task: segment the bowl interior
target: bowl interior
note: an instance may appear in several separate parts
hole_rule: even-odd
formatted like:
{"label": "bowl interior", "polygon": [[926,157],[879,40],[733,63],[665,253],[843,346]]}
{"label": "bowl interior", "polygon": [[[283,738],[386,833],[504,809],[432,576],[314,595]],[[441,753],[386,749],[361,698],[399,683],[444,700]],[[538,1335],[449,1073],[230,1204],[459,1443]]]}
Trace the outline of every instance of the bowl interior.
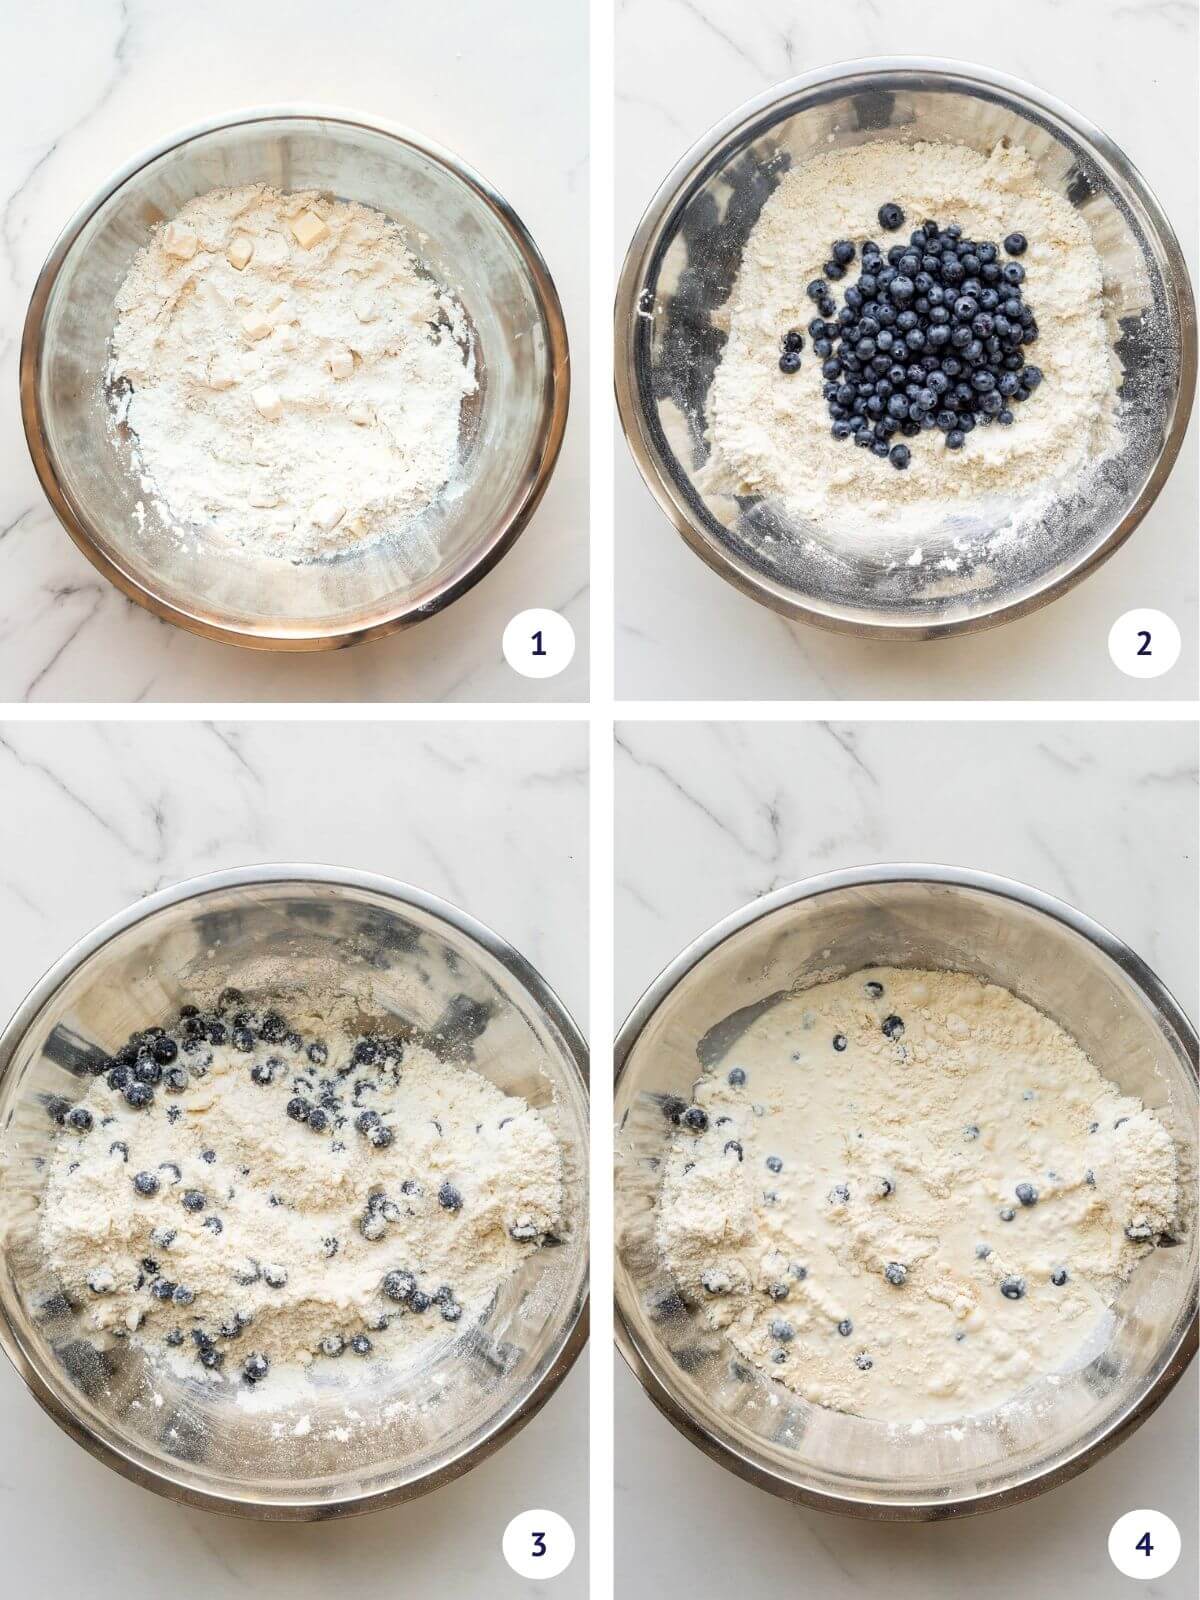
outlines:
{"label": "bowl interior", "polygon": [[[0,1131],[10,1159],[3,1175],[6,1233],[0,1289],[0,1314],[27,1367],[79,1427],[124,1462],[234,1510],[247,1506],[320,1508],[404,1490],[461,1469],[460,1461],[523,1409],[562,1354],[586,1295],[587,1119],[585,1091],[566,1030],[521,976],[488,949],[432,912],[377,892],[337,883],[280,882],[216,889],[162,908],[113,936],[66,977],[13,1046],[0,1083]],[[237,1385],[212,1385],[149,1369],[140,1350],[125,1341],[99,1348],[90,1343],[36,1248],[37,1207],[56,1130],[44,1111],[47,1094],[75,1097],[90,1048],[115,1049],[135,1029],[161,1021],[192,993],[212,997],[228,982],[261,999],[315,994],[354,997],[365,1028],[400,1021],[441,1030],[443,1046],[502,1088],[540,1108],[558,1134],[565,1168],[562,1243],[536,1252],[500,1288],[482,1320],[396,1379],[384,1362],[317,1363],[302,1391],[280,1410],[248,1409]]]}
{"label": "bowl interior", "polygon": [[[659,1002],[631,1043],[617,1087],[616,1235],[618,1304],[634,1343],[658,1380],[707,1435],[773,1479],[782,1492],[797,1488],[858,1506],[936,1506],[1000,1493],[1046,1475],[1104,1436],[1144,1397],[1177,1349],[1195,1305],[1196,1080],[1185,1040],[1123,967],[1064,922],[992,891],[930,882],[892,881],[825,891],[770,911],[702,955]],[[687,1097],[703,1066],[717,1066],[754,1018],[793,988],[876,964],[966,971],[1007,986],[1071,1032],[1103,1074],[1156,1110],[1176,1141],[1184,1206],[1178,1244],[1146,1256],[1118,1298],[1108,1344],[1083,1366],[1032,1386],[1023,1400],[966,1422],[895,1428],[812,1405],[741,1361],[677,1287],[659,1258],[654,1238],[662,1159],[672,1130],[660,1107],[664,1093]]]}
{"label": "bowl interior", "polygon": [[[104,557],[130,581],[182,614],[249,635],[300,636],[354,631],[394,616],[417,614],[462,580],[501,539],[538,480],[548,450],[556,375],[547,308],[526,257],[499,213],[464,177],[403,138],[354,124],[316,117],[270,117],[200,133],[165,151],[134,172],[98,207],[69,247],[44,311],[37,395],[48,456],[66,499]],[[143,523],[134,510],[143,494],[124,442],[114,448],[105,382],[116,295],[135,253],[147,242],[153,227],[210,189],[258,182],[293,191],[314,189],[376,208],[404,227],[413,254],[459,299],[471,328],[480,391],[463,404],[457,473],[432,505],[405,527],[402,540],[384,538],[316,563],[294,564],[235,545],[173,537],[148,499]]]}
{"label": "bowl interior", "polygon": [[[627,420],[673,508],[708,561],[775,604],[835,625],[918,629],[958,623],[1029,602],[1086,563],[1119,528],[1145,489],[1178,418],[1186,420],[1194,377],[1194,311],[1176,246],[1137,177],[1114,149],[1091,144],[1066,121],[1011,90],[952,71],[894,70],[842,73],[835,80],[786,93],[721,137],[678,188],[633,270],[623,337],[634,416]],[[1066,196],[1086,221],[1102,265],[1106,322],[1119,362],[1118,443],[1109,457],[1048,503],[961,504],[913,534],[873,524],[847,533],[793,521],[779,502],[759,496],[735,497],[701,474],[709,459],[707,397],[725,341],[724,320],[746,242],[764,206],[790,167],[825,152],[887,139],[953,142],[987,153],[1001,140],[1025,146],[1050,190]]]}

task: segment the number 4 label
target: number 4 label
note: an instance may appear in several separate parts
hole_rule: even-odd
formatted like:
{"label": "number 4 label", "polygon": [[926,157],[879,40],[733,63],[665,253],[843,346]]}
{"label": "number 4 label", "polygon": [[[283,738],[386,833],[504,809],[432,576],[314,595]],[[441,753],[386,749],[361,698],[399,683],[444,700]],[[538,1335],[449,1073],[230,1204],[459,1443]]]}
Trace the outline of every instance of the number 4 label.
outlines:
{"label": "number 4 label", "polygon": [[505,1560],[513,1571],[525,1578],[548,1579],[560,1575],[571,1563],[575,1550],[575,1536],[569,1523],[557,1513],[542,1508],[521,1513],[510,1521],[503,1534],[502,1549]]}
{"label": "number 4 label", "polygon": [[1108,1551],[1114,1566],[1126,1577],[1148,1580],[1160,1577],[1171,1571],[1178,1561],[1181,1549],[1181,1536],[1172,1519],[1165,1514],[1151,1509],[1128,1511],[1113,1524],[1108,1540]]}

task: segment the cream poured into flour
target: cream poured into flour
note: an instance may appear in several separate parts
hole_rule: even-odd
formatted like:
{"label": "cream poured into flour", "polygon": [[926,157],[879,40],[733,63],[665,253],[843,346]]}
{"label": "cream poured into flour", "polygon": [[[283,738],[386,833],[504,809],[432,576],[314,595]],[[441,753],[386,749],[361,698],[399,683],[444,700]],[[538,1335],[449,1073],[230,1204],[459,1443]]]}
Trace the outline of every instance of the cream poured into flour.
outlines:
{"label": "cream poured into flour", "polygon": [[[707,399],[712,453],[705,480],[712,487],[779,500],[793,518],[830,530],[918,529],[952,511],[1048,494],[1102,456],[1111,437],[1115,360],[1105,329],[1101,264],[1085,222],[1067,199],[1046,187],[1025,150],[997,145],[988,156],[959,145],[880,140],[823,154],[790,169],[767,202],[747,242],[728,310],[728,338]],[[911,464],[905,472],[831,434],[821,370],[807,334],[800,371],[789,375],[778,370],[780,339],[790,329],[806,330],[816,311],[804,288],[820,275],[835,240],[902,242],[925,218],[959,224],[970,237],[998,241],[1015,231],[1027,235],[1025,297],[1036,314],[1040,335],[1032,356],[1045,374],[1041,388],[1019,407],[1014,425],[975,428],[960,451],[947,450],[939,431],[910,438]],[[909,220],[897,235],[880,232],[876,214],[884,202],[899,202]],[[845,283],[830,285],[840,294],[859,274],[858,258]]]}
{"label": "cream poured into flour", "polygon": [[797,993],[767,1011],[699,1085],[668,1150],[658,1213],[658,1244],[668,1268],[743,1357],[814,1403],[884,1421],[949,1420],[1000,1405],[1040,1377],[1098,1354],[1114,1293],[1176,1216],[1176,1159],[1170,1136],[1155,1115],[1107,1081],[1062,1028],[1005,989],[956,973],[876,969]]}
{"label": "cream poured into flour", "polygon": [[145,490],[180,537],[212,536],[291,561],[303,561],[388,534],[396,536],[402,559],[404,528],[443,491],[456,469],[462,402],[477,389],[466,319],[460,305],[423,270],[399,226],[364,205],[255,185],[207,193],[189,202],[139,250],[117,295],[110,373],[118,421],[127,424]]}

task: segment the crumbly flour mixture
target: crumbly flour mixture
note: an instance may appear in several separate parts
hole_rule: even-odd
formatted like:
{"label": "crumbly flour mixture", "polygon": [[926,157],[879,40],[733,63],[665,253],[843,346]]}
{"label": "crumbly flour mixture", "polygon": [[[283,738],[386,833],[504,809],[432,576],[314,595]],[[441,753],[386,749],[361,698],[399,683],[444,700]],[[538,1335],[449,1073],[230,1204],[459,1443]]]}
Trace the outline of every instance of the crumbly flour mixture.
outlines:
{"label": "crumbly flour mixture", "polygon": [[129,425],[145,488],[182,536],[218,536],[296,562],[357,542],[396,532],[432,502],[456,470],[461,402],[477,388],[465,319],[459,304],[422,270],[398,225],[366,206],[256,185],[210,192],[191,201],[139,251],[118,294],[111,367],[118,419]]}
{"label": "crumbly flour mixture", "polygon": [[[743,493],[778,498],[794,518],[824,527],[868,528],[870,520],[914,524],[968,502],[1020,495],[1075,475],[1103,453],[1110,425],[1113,362],[1103,319],[1101,265],[1085,223],[1069,202],[1044,186],[1024,149],[998,146],[987,156],[959,145],[878,141],[821,155],[789,171],[767,203],[749,238],[729,305],[728,341],[709,393],[710,482]],[[1025,292],[1041,332],[1034,356],[1045,380],[1008,427],[976,428],[960,451],[947,451],[938,432],[913,437],[911,466],[902,473],[848,441],[831,438],[820,361],[807,352],[798,373],[784,374],[778,369],[779,339],[788,328],[806,329],[815,311],[804,287],[821,273],[833,241],[874,239],[887,249],[927,218],[958,223],[970,237],[998,240],[1017,230],[1028,236]],[[898,201],[909,220],[898,235],[880,232],[876,212],[888,201]],[[859,276],[861,252],[844,282],[830,286],[842,292]]]}
{"label": "crumbly flour mixture", "polygon": [[560,1221],[561,1157],[552,1130],[540,1114],[467,1067],[439,1059],[422,1043],[392,1039],[307,1040],[276,1016],[226,1012],[188,1020],[173,1034],[135,1040],[76,1106],[50,1107],[63,1121],[40,1218],[40,1247],[92,1327],[254,1384],[276,1364],[383,1353],[406,1361],[476,1322],[499,1285]]}
{"label": "crumbly flour mixture", "polygon": [[948,1420],[1001,1405],[1038,1377],[1092,1356],[1116,1288],[1174,1221],[1177,1162],[1170,1137],[1155,1115],[1106,1080],[1058,1025],[1005,989],[955,973],[875,969],[797,993],[762,1016],[696,1089],[693,1107],[667,1107],[680,1121],[665,1164],[657,1236],[665,1263],[744,1357],[813,1402],[883,1421]]}

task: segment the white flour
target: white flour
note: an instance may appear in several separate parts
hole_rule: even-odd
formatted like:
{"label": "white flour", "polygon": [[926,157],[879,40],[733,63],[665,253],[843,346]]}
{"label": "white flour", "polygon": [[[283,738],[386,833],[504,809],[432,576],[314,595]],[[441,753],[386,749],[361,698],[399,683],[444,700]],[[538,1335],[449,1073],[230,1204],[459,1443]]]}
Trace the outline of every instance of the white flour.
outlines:
{"label": "white flour", "polygon": [[[919,526],[955,507],[1001,497],[1007,502],[1077,474],[1103,453],[1111,424],[1115,358],[1108,344],[1103,314],[1101,265],[1084,221],[1067,200],[1044,186],[1024,149],[999,146],[987,157],[959,145],[897,142],[893,139],[823,154],[789,171],[765,206],[749,238],[728,311],[728,339],[709,394],[710,485],[780,499],[792,517],[827,529],[842,527],[869,533],[875,524]],[[886,250],[927,218],[960,225],[968,236],[998,242],[1016,230],[1027,235],[1025,298],[1036,314],[1040,337],[1027,353],[1046,380],[1017,410],[1014,425],[976,428],[961,451],[947,451],[940,431],[908,439],[913,459],[904,473],[847,440],[833,440],[820,367],[806,328],[817,312],[804,287],[820,274],[834,241],[874,239]],[[780,339],[792,327],[804,331],[805,347],[799,372],[787,375],[778,369]],[[883,233],[876,220],[879,206],[892,200],[902,206],[907,220],[898,233]],[[860,250],[845,280],[832,286],[837,298],[860,274]]]}
{"label": "white flour", "polygon": [[[1114,1292],[1175,1218],[1177,1181],[1174,1145],[1156,1116],[1105,1080],[1064,1030],[1006,990],[959,974],[878,969],[817,987],[784,1001],[755,1023],[695,1093],[709,1124],[702,1133],[682,1125],[670,1145],[659,1206],[658,1243],[668,1267],[745,1357],[813,1402],[880,1420],[952,1419],[1003,1403],[1040,1376],[1094,1355]],[[1023,1205],[1016,1186],[1032,1183],[1037,1198]]]}
{"label": "white flour", "polygon": [[139,251],[117,296],[111,373],[119,395],[116,417],[131,429],[144,486],[182,536],[215,536],[293,561],[310,559],[356,542],[395,532],[431,503],[455,471],[462,400],[477,388],[462,308],[421,270],[400,229],[376,210],[307,193],[286,194],[258,185],[212,192],[192,200]]}
{"label": "white flour", "polygon": [[[188,1085],[177,1093],[160,1084],[151,1107],[135,1110],[101,1076],[81,1103],[94,1118],[89,1132],[65,1126],[57,1144],[40,1219],[40,1247],[92,1327],[197,1364],[194,1327],[205,1331],[233,1380],[253,1352],[275,1363],[309,1362],[320,1353],[352,1360],[376,1349],[406,1360],[474,1325],[499,1285],[560,1221],[561,1158],[553,1132],[541,1115],[468,1068],[440,1060],[413,1042],[368,1066],[352,1063],[352,1042],[330,1043],[327,1065],[314,1066],[295,1035],[290,1043],[256,1042],[250,1051],[206,1043],[177,1057]],[[294,1095],[318,1106],[324,1093],[337,1096],[324,1130],[291,1118],[285,1109]],[[355,1124],[364,1109],[392,1133],[391,1143],[377,1144]],[[398,1299],[388,1290],[388,1273],[410,1274],[418,1297]],[[133,1180],[144,1172],[157,1182],[157,1193],[141,1194]],[[254,1082],[252,1071],[274,1061],[271,1083]]]}

